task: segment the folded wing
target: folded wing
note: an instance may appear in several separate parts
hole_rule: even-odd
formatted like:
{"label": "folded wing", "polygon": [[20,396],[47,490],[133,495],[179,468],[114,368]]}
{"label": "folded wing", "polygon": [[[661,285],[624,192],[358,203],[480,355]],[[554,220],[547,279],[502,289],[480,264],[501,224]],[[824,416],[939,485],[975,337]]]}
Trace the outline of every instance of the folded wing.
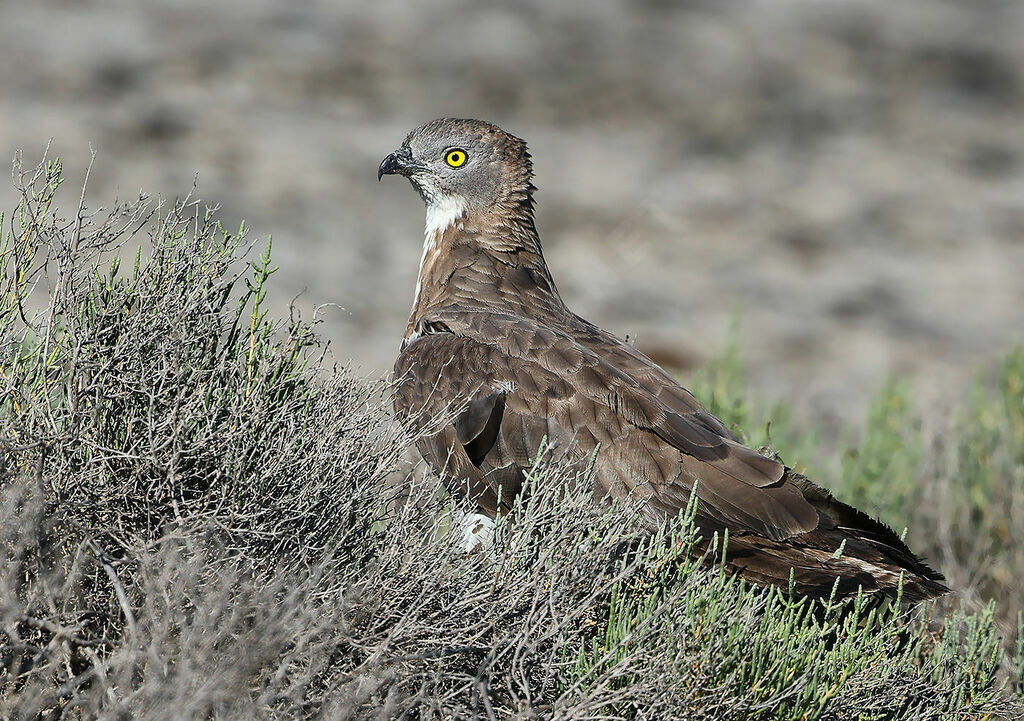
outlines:
{"label": "folded wing", "polygon": [[[635,497],[645,499],[652,527],[684,508],[696,483],[700,514],[706,526],[782,540],[814,529],[819,515],[796,487],[785,482],[786,467],[747,448],[717,430],[718,421],[697,404],[691,411],[672,407],[636,379],[564,333],[511,314],[453,309],[432,314],[426,319],[432,332],[415,340],[404,349],[396,365],[396,409],[402,418],[420,418],[416,429],[425,458],[440,472],[465,475],[488,511],[507,504],[521,486],[523,469],[529,468],[543,439],[575,460],[587,458],[601,445],[594,470],[599,494],[618,498]],[[450,416],[430,430],[421,418],[441,419]],[[482,477],[491,494],[483,494]]]}

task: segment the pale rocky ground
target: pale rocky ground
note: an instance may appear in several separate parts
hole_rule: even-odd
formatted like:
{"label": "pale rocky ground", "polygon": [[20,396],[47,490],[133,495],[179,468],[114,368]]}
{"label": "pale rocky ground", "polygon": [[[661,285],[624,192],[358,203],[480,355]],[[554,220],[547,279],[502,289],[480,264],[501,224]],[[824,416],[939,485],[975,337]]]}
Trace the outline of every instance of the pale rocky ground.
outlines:
{"label": "pale rocky ground", "polygon": [[[422,205],[403,179],[375,180],[376,165],[415,125],[441,115],[482,117],[528,139],[536,161],[540,230],[561,292],[578,313],[620,334],[636,335],[638,346],[683,373],[723,346],[736,315],[753,384],[763,399],[790,399],[798,413],[830,425],[861,420],[867,397],[893,372],[912,376],[925,394],[962,395],[971,376],[1024,337],[1024,2],[962,1],[599,2],[592,0],[487,3],[428,0],[353,2],[37,0],[0,3],[0,157],[38,158],[49,137],[77,184],[93,147],[98,154],[89,191],[95,205],[144,189],[167,198],[186,193],[198,172],[200,196],[222,205],[222,216],[232,225],[244,216],[257,236],[272,234],[279,273],[273,303],[283,313],[292,297],[307,314],[317,305],[336,357],[374,375],[390,368],[409,310],[421,244]],[[14,191],[2,185],[0,207],[13,207]]]}

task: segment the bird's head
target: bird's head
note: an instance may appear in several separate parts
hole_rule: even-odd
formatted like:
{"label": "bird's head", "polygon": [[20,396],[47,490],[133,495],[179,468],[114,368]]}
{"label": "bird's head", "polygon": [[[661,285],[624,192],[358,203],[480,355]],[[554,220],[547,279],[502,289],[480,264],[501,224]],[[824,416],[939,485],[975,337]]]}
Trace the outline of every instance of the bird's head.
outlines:
{"label": "bird's head", "polygon": [[532,210],[532,163],[524,141],[489,123],[477,120],[445,118],[432,121],[412,131],[399,148],[384,158],[378,169],[378,179],[387,174],[398,174],[406,176],[422,197],[430,213],[441,209],[484,212],[500,207],[525,206]]}

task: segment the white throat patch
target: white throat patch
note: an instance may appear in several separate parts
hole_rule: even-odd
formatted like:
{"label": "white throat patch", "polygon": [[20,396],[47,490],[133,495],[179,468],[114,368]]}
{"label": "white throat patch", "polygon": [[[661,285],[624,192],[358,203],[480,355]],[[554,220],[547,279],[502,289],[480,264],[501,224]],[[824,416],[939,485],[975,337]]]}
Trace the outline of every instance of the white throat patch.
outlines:
{"label": "white throat patch", "polygon": [[455,195],[441,195],[427,205],[426,214],[425,235],[427,243],[431,242],[431,238],[435,233],[442,232],[455,223],[466,212],[466,203],[463,197]]}
{"label": "white throat patch", "polygon": [[436,250],[437,243],[442,233],[457,222],[465,214],[467,207],[466,201],[462,196],[452,195],[442,195],[433,199],[427,204],[424,242],[415,292],[414,301],[414,308],[419,302],[423,272],[425,267]]}

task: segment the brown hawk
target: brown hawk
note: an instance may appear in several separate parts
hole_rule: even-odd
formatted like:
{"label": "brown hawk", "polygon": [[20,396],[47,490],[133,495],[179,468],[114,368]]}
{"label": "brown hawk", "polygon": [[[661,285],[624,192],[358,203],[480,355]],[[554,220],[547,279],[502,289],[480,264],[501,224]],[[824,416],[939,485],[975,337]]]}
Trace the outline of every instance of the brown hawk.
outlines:
{"label": "brown hawk", "polygon": [[942,576],[920,560],[890,528],[840,501],[785,465],[748,448],[667,373],[637,349],[572,313],[561,298],[546,264],[535,225],[531,159],[524,141],[479,120],[439,119],[414,130],[379,166],[378,176],[400,173],[409,179],[426,204],[426,234],[413,307],[395,369],[395,411],[415,433],[419,450],[432,469],[453,481],[489,518],[510,507],[543,441],[566,462],[593,463],[592,478],[597,499],[634,499],[642,505],[644,523],[652,530],[678,514],[696,488],[696,522],[704,537],[728,529],[727,563],[752,581],[786,587],[792,581],[798,594],[827,597],[838,579],[839,596],[857,592],[893,596],[902,576],[907,600],[927,599],[947,592]]}

